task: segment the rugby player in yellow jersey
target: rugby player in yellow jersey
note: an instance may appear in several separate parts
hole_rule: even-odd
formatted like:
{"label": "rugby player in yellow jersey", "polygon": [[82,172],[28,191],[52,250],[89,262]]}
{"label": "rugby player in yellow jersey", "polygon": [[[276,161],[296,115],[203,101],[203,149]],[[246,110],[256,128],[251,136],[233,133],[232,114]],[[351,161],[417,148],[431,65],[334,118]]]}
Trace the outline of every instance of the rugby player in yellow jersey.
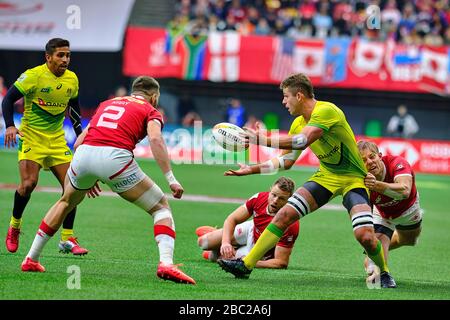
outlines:
{"label": "rugby player in yellow jersey", "polygon": [[286,150],[280,155],[266,162],[250,166],[241,164],[239,170],[228,170],[224,175],[235,176],[275,172],[280,169],[289,169],[296,161],[302,150],[309,147],[320,160],[319,170],[293,194],[286,205],[280,209],[247,256],[242,259],[227,260],[223,259],[217,261],[224,270],[233,274],[238,278],[248,278],[257,261],[278,242],[285,230],[294,222],[319,208],[338,195],[343,195],[343,205],[347,209],[353,228],[354,236],[363,247],[368,255],[381,270],[380,283],[383,288],[396,288],[395,281],[390,274],[384,257],[381,242],[375,237],[371,208],[369,204],[368,191],[363,182],[367,172],[358,150],[353,132],[347,121],[343,112],[333,103],[315,100],[313,87],[308,77],[302,74],[296,74],[285,79],[280,85],[284,97],[282,102],[292,116],[296,117],[291,126],[288,136],[267,136],[258,130],[245,129],[247,142]]}
{"label": "rugby player in yellow jersey", "polygon": [[[75,73],[67,69],[70,61],[70,42],[59,38],[55,38],[48,41],[45,48],[46,63],[25,71],[8,91],[2,103],[2,108],[6,125],[5,142],[5,147],[13,147],[17,144],[16,135],[19,135],[18,144],[18,158],[20,177],[20,183],[15,193],[13,211],[6,239],[6,246],[9,252],[16,252],[19,245],[19,238],[23,212],[38,181],[40,168],[50,169],[62,186],[72,157],[72,153],[66,142],[63,127],[63,123],[67,108],[69,108],[70,118],[77,137],[82,131],[78,95],[79,83]],[[77,255],[87,254],[88,250],[81,248],[73,234],[73,227],[76,208],[65,218],[59,246],[60,251]],[[23,97],[24,99],[24,113],[19,131],[14,125],[13,114],[14,102]]]}

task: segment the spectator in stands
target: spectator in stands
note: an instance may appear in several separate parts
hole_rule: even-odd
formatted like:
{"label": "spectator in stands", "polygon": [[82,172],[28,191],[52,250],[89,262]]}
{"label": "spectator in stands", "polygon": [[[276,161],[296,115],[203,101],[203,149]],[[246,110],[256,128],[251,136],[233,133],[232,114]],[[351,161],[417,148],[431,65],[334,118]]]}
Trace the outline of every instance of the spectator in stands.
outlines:
{"label": "spectator in stands", "polygon": [[256,126],[257,123],[259,123],[259,128],[263,130],[267,129],[263,121],[257,118],[255,115],[251,114],[252,115],[249,115],[248,119],[244,126],[244,127],[249,128],[255,130],[257,129]]}
{"label": "spectator in stands", "polygon": [[229,101],[228,106],[226,112],[226,121],[235,125],[241,127],[246,123],[246,111],[240,100],[235,98],[231,98]]}
{"label": "spectator in stands", "polygon": [[387,129],[387,133],[395,137],[410,138],[419,131],[419,127],[414,117],[408,113],[407,107],[404,105],[400,105],[397,110],[397,114],[392,116],[388,124]]}
{"label": "spectator in stands", "polygon": [[193,127],[196,121],[202,121],[201,117],[200,116],[197,112],[193,111],[190,111],[183,117],[182,122],[182,126],[185,127]]}
{"label": "spectator in stands", "polygon": [[122,85],[121,85],[117,87],[114,93],[109,95],[108,99],[111,99],[115,97],[123,97],[127,95],[128,93],[128,91],[126,87]]}

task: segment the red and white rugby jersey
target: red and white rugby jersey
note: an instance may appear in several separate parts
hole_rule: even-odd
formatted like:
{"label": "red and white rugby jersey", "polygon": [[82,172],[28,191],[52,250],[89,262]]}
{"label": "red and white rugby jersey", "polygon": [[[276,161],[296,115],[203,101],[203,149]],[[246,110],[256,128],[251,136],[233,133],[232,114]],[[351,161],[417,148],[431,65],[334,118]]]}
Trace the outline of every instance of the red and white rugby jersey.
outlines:
{"label": "red and white rugby jersey", "polygon": [[95,146],[109,146],[133,151],[137,143],[147,135],[147,125],[149,121],[156,120],[160,122],[162,127],[164,124],[162,116],[152,105],[141,97],[137,96],[126,96],[124,97],[119,97],[104,101],[100,104],[91,120],[87,135],[84,140],[83,144]]}
{"label": "red and white rugby jersey", "polygon": [[[268,202],[269,192],[260,192],[252,197],[246,201],[246,206],[249,213],[253,215],[254,227],[253,235],[255,244],[258,239],[264,230],[270,223],[275,215],[276,214],[269,214],[268,209]],[[299,221],[297,221],[291,225],[287,228],[277,244],[277,246],[280,246],[288,248],[292,248],[298,236],[299,232]],[[266,256],[271,255],[273,258],[274,250],[273,249],[267,253]]]}
{"label": "red and white rugby jersey", "polygon": [[392,156],[388,155],[381,158],[385,166],[385,176],[383,181],[387,183],[394,183],[394,179],[399,176],[406,175],[411,176],[413,182],[409,198],[401,200],[395,200],[387,196],[371,190],[371,201],[377,208],[383,218],[395,218],[399,216],[412,206],[415,202],[417,198],[417,191],[415,183],[415,175],[409,163],[403,158],[399,156]]}

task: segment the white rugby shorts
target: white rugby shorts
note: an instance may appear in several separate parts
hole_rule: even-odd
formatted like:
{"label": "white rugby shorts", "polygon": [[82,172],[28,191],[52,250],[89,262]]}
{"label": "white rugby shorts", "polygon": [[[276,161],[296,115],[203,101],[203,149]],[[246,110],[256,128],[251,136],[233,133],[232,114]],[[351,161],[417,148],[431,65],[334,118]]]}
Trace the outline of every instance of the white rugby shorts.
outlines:
{"label": "white rugby shorts", "polygon": [[234,237],[239,246],[239,247],[236,251],[235,258],[240,258],[247,255],[254,246],[253,233],[254,228],[254,224],[253,220],[249,220],[237,225],[236,226],[234,232]]}
{"label": "white rugby shorts", "polygon": [[417,195],[417,198],[414,204],[408,209],[404,212],[398,217],[393,219],[387,219],[382,217],[376,207],[374,205],[373,212],[373,220],[374,224],[378,224],[390,229],[390,230],[394,231],[398,225],[399,229],[403,227],[413,226],[421,221],[423,216],[423,211],[420,207],[419,199],[419,195]]}
{"label": "white rugby shorts", "polygon": [[98,179],[109,186],[111,190],[117,193],[122,193],[132,188],[146,177],[145,173],[141,170],[130,151],[123,149],[113,147],[82,145],[77,148],[72,161],[68,170],[68,176],[73,187],[82,190],[87,190],[94,186]]}

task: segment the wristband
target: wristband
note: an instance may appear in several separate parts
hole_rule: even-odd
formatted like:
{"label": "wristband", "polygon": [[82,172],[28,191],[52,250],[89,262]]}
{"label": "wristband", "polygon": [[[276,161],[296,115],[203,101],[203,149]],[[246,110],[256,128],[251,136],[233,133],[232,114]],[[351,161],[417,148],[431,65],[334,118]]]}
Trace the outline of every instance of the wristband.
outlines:
{"label": "wristband", "polygon": [[180,184],[175,177],[172,171],[168,171],[165,175],[167,181],[169,185],[176,184]]}

